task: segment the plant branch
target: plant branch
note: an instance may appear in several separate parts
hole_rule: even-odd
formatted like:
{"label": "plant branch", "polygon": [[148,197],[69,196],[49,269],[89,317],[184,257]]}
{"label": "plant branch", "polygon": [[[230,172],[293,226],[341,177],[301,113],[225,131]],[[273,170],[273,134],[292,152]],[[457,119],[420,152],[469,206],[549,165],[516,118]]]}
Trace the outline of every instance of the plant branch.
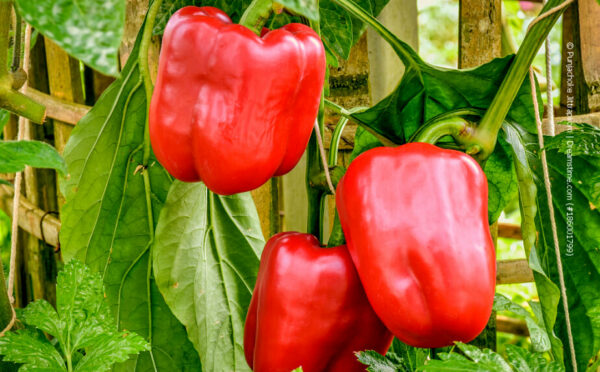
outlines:
{"label": "plant branch", "polygon": [[564,11],[564,7],[558,10],[552,9],[570,0],[549,0],[543,9],[540,16],[533,21],[535,25],[530,28],[526,35],[508,72],[492,102],[482,119],[475,134],[477,143],[481,146],[481,151],[476,152],[474,147],[471,151],[478,160],[484,160],[493,152],[497,139],[498,133],[522,84],[537,53],[556,21]]}
{"label": "plant branch", "polygon": [[46,115],[46,108],[44,106],[25,95],[10,88],[10,86],[4,86],[0,85],[0,107],[20,116],[24,117],[36,123],[40,124],[44,122]]}

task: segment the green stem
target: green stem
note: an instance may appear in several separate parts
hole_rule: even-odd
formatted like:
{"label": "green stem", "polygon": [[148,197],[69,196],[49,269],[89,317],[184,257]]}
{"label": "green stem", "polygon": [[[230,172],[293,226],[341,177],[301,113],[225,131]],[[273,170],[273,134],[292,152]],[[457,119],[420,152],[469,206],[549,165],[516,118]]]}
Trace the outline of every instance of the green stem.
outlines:
{"label": "green stem", "polygon": [[410,46],[401,40],[384,26],[375,18],[351,0],[333,0],[339,5],[352,15],[371,27],[386,41],[387,41],[401,59],[404,65],[407,67],[419,64],[424,63],[418,54],[414,52]]}
{"label": "green stem", "polygon": [[[152,31],[156,17],[161,6],[162,0],[154,0],[151,5],[146,16],[142,37],[138,59],[138,66],[145,90],[146,96],[146,117],[144,131],[143,156],[142,163],[145,169],[142,174],[144,184],[145,196],[148,220],[149,236],[149,240],[148,245],[150,248],[147,271],[147,280],[150,280],[152,264],[152,249],[154,238],[154,230],[153,211],[151,199],[152,192],[148,167],[150,158],[151,150],[148,121],[148,116],[153,90],[153,86],[150,75],[150,71],[148,59],[148,52],[151,41]],[[148,341],[152,346],[153,336],[153,323],[152,316],[148,316]],[[151,315],[151,307],[152,301],[148,301],[148,314]],[[147,286],[147,297],[151,300],[150,286]]]}
{"label": "green stem", "polygon": [[255,34],[260,35],[262,30],[262,28],[270,16],[273,9],[273,0],[253,0],[251,4],[247,7],[240,20],[239,24],[244,26],[252,30]]}
{"label": "green stem", "polygon": [[150,154],[150,145],[148,121],[148,116],[153,89],[153,85],[150,75],[150,71],[148,57],[148,52],[151,41],[152,31],[157,14],[163,0],[154,0],[149,8],[144,26],[138,59],[139,69],[144,85],[146,96],[146,120],[144,132],[143,166],[147,167],[149,162]]}
{"label": "green stem", "polygon": [[[40,124],[44,122],[46,115],[46,108],[42,105],[23,94],[17,91],[13,90],[8,86],[0,85],[0,108],[5,109],[17,115],[22,116],[36,123]],[[12,80],[11,78],[6,80]]]}
{"label": "green stem", "polygon": [[[478,159],[485,159],[493,152],[497,139],[498,133],[520,88],[537,53],[556,21],[565,10],[561,9],[536,23],[527,33],[507,74],[487,111],[484,115],[477,129],[476,138],[481,147],[481,151],[477,153],[473,152]],[[561,4],[565,0],[549,0],[540,13],[544,13],[550,9]]]}
{"label": "green stem", "polygon": [[[346,125],[350,119],[352,114],[364,111],[369,107],[356,107],[350,110],[346,110],[340,106],[330,101],[325,101],[326,107],[329,103],[335,105],[334,107],[337,109],[339,108],[339,112],[341,117],[336,126],[334,130],[330,144],[330,149],[328,163],[328,167],[333,167],[337,165],[338,154],[339,144],[344,129]],[[341,110],[345,111],[346,115],[343,114]]]}
{"label": "green stem", "polygon": [[338,122],[334,130],[330,144],[329,156],[328,161],[328,166],[333,167],[337,164],[338,156],[339,143],[344,129],[349,120],[348,118],[342,116]]}
{"label": "green stem", "polygon": [[9,111],[17,115],[22,116],[36,123],[42,123],[45,118],[46,107],[28,97],[12,89],[13,79],[8,69],[9,31],[12,18],[12,0],[0,0],[0,107]]}
{"label": "green stem", "polygon": [[[321,242],[323,238],[322,234],[323,208],[321,208],[323,195],[325,195],[326,191],[311,186],[311,179],[323,171],[319,150],[317,143],[315,134],[313,132],[307,148],[307,164],[306,175],[307,197],[308,208],[307,225],[307,232],[318,237]],[[324,111],[325,105],[324,94],[322,91],[321,96],[321,101],[318,114],[319,129],[323,136],[324,120]],[[320,36],[320,26],[318,22],[310,21],[310,25]]]}
{"label": "green stem", "polygon": [[458,116],[452,116],[437,120],[425,125],[415,134],[410,142],[421,142],[433,144],[437,143],[439,139],[445,136],[450,135],[459,143],[472,136],[473,132],[473,128],[470,126],[468,121]]}

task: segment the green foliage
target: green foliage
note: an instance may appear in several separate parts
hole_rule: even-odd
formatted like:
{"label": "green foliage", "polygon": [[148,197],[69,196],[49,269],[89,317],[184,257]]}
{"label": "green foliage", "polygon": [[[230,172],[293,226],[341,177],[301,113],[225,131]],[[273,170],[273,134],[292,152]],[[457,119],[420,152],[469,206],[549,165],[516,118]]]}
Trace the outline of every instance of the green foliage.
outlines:
{"label": "green foliage", "polygon": [[146,97],[141,80],[138,63],[139,39],[120,77],[107,89],[93,108],[75,127],[65,148],[64,155],[69,168],[69,177],[60,184],[67,201],[61,212],[62,227],[60,237],[64,259],[76,258],[86,263],[93,270],[101,273],[110,307],[119,327],[134,331],[149,341],[151,349],[115,367],[114,371],[200,371],[200,361],[180,322],[171,313],[158,290],[152,274],[150,247],[153,241],[155,225],[171,184],[171,178],[151,154],[147,169],[144,164],[144,147],[150,147],[149,140],[144,136],[146,121]]}
{"label": "green foliage", "polygon": [[15,4],[20,15],[37,30],[54,41],[67,52],[97,70],[105,74],[116,76],[118,72],[118,51],[123,33],[125,18],[125,0],[38,0],[34,1],[26,0],[16,0]]}
{"label": "green foliage", "polygon": [[541,354],[528,351],[525,349],[511,345],[507,345],[507,360],[505,360],[498,354],[488,349],[479,349],[473,346],[461,343],[456,343],[457,347],[465,354],[463,355],[455,353],[442,353],[439,360],[431,360],[419,371],[483,371],[514,372],[537,371],[557,372],[564,371],[564,368],[557,362],[546,360]]}
{"label": "green foliage", "polygon": [[319,21],[319,1],[315,0],[277,0],[277,2],[285,7],[290,10],[311,20],[315,21]]}
{"label": "green foliage", "polygon": [[357,353],[360,362],[369,366],[367,372],[408,372],[416,370],[429,372],[438,371],[468,371],[491,372],[525,372],[530,371],[563,372],[564,368],[558,362],[546,360],[542,354],[529,351],[513,345],[507,345],[507,360],[503,359],[500,355],[489,349],[480,349],[474,346],[458,342],[455,344],[462,353],[460,354],[454,352],[438,354],[439,359],[429,359],[415,369],[407,365],[404,359],[393,353],[388,353],[385,357],[373,351],[366,351]]}
{"label": "green foliage", "polygon": [[391,360],[397,360],[396,354],[390,353],[384,356],[372,350],[368,350],[366,351],[356,353],[359,361],[363,364],[369,366],[367,369],[368,372],[385,372],[404,371],[408,372],[412,370],[410,370],[405,368],[401,361],[395,362]]}
{"label": "green foliage", "polygon": [[[556,150],[560,153],[565,154],[569,153],[573,156],[587,156],[600,157],[600,131],[595,127],[585,123],[580,123],[560,122],[559,124],[572,126],[577,129],[576,131],[570,130],[565,131],[559,134],[554,137],[550,137],[545,140],[544,148],[547,150]],[[594,199],[598,199],[597,195]]]}
{"label": "green foliage", "polygon": [[[351,48],[359,39],[366,28],[365,24],[350,15],[342,8],[335,4],[333,0],[322,0],[318,2],[318,10],[316,0],[283,0],[278,2],[290,10],[313,20],[319,20],[324,44],[328,54],[328,65],[337,65],[336,55],[344,59],[348,58]],[[173,13],[182,7],[191,5],[196,6],[214,6],[226,12],[234,22],[238,22],[245,8],[250,4],[252,0],[237,0],[233,1],[219,0],[164,0],[162,4],[153,30],[154,34],[162,34],[168,20]],[[371,14],[378,15],[389,0],[361,0],[356,2]],[[272,17],[271,27],[280,27],[287,23],[303,21],[298,17],[285,14]]]}
{"label": "green foliage", "polygon": [[227,13],[234,23],[237,23],[242,16],[243,12],[252,1],[253,0],[163,0],[154,25],[153,32],[156,36],[162,34],[169,18],[179,9],[186,6],[211,6],[222,10]]}
{"label": "green foliage", "polygon": [[[149,345],[137,334],[125,331],[116,331],[114,326],[115,322],[104,298],[104,292],[100,275],[93,272],[79,261],[73,260],[66,264],[64,270],[59,273],[57,280],[57,306],[56,311],[46,300],[38,300],[28,305],[22,312],[22,320],[29,327],[15,332],[10,332],[0,339],[0,354],[4,355],[4,360],[24,364],[19,370],[98,372],[107,371],[114,363],[124,361],[130,356],[149,349]],[[42,331],[56,339],[56,345],[47,339]]]}
{"label": "green foliage", "polygon": [[[455,70],[436,67],[425,63],[408,45],[404,44],[409,54],[403,59],[407,69],[397,88],[387,97],[370,109],[353,115],[354,119],[397,144],[406,143],[419,127],[432,118],[450,111],[466,108],[487,110],[510,66],[513,56],[495,59],[474,69],[466,70]],[[532,102],[530,84],[527,77],[522,85],[516,98],[508,114],[508,119],[519,123],[530,131],[535,132],[535,116],[531,108]]]}
{"label": "green foliage", "polygon": [[[600,350],[600,299],[597,295],[597,290],[600,286],[600,252],[597,248],[600,244],[600,213],[594,206],[600,204],[598,189],[600,188],[600,159],[595,152],[581,151],[582,148],[598,148],[598,130],[584,125],[583,130],[564,133],[546,141],[549,145],[547,153],[558,236],[568,298],[571,324],[579,369],[584,371],[590,359]],[[537,139],[515,125],[504,126],[516,155],[519,180],[519,186],[524,217],[524,241],[533,249],[529,264],[533,266],[547,329],[553,329],[566,346],[567,339],[564,313],[562,304],[558,305],[559,295],[557,289],[548,290],[548,279],[538,277],[541,270],[555,283],[559,282],[553,239]],[[567,368],[571,368],[568,357],[564,357]],[[553,353],[561,345],[553,343]],[[552,311],[551,307],[558,308],[558,313]],[[557,317],[556,325],[547,313],[551,318]]]}
{"label": "green foliage", "polygon": [[[551,349],[550,339],[544,325],[542,317],[535,316],[522,307],[501,294],[496,294],[494,302],[494,310],[499,311],[509,311],[515,314],[519,317],[525,319],[530,335],[533,350],[537,352],[545,352]],[[535,313],[539,313],[541,310],[539,303],[531,301],[529,303],[532,309],[536,309]]]}
{"label": "green foliage", "polygon": [[0,173],[12,173],[22,171],[27,165],[38,168],[51,168],[56,169],[63,176],[66,172],[66,167],[65,162],[55,148],[46,143],[38,141],[24,141],[0,141]]}
{"label": "green foliage", "polygon": [[249,371],[244,357],[243,344],[244,322],[258,271],[260,254],[264,245],[259,219],[250,194],[246,193],[229,196],[222,196],[212,193],[201,183],[186,183],[175,181],[170,190],[156,229],[156,238],[153,250],[153,263],[156,282],[170,309],[186,327],[188,335],[199,354],[203,365],[207,370]]}

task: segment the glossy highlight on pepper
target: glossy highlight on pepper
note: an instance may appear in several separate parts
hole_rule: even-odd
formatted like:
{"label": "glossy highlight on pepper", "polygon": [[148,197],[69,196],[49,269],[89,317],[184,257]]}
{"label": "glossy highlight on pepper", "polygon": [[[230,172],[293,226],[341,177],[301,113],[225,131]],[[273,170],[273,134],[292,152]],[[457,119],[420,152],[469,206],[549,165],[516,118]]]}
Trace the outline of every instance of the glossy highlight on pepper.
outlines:
{"label": "glossy highlight on pepper", "polygon": [[356,360],[355,352],[372,349],[384,355],[392,341],[392,336],[374,313],[367,299],[349,254],[345,246],[322,248],[316,238],[309,234],[287,232],[275,235],[268,241],[262,254],[258,276],[245,324],[244,349],[247,362],[255,372],[288,372],[302,365],[303,372],[363,372],[366,367]]}
{"label": "glossy highlight on pepper", "polygon": [[425,143],[411,143],[394,148],[377,148],[364,152],[352,162],[337,188],[336,202],[341,224],[353,260],[371,305],[384,324],[402,341],[416,347],[433,348],[451,345],[455,341],[469,342],[483,330],[490,316],[494,299],[496,267],[495,252],[488,224],[487,206],[488,194],[486,178],[480,166],[473,158],[459,151],[447,150]]}
{"label": "glossy highlight on pepper", "polygon": [[298,162],[308,142],[317,115],[324,82],[326,64],[323,44],[317,34],[307,26],[300,24],[289,24],[279,29],[264,33],[259,37],[246,27],[232,23],[225,13],[216,8],[187,6],[177,11],[169,20],[163,38],[157,80],[150,107],[149,119],[150,137],[153,149],[159,162],[176,178],[188,182],[203,181],[210,190],[219,194],[232,194],[255,189],[272,177],[289,172]]}

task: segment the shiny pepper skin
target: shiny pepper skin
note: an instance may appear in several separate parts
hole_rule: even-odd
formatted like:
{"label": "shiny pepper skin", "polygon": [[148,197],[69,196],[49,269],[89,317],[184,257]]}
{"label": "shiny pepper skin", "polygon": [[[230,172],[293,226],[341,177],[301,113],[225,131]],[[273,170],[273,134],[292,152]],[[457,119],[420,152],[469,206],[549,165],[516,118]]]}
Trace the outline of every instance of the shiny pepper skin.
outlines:
{"label": "shiny pepper skin", "polygon": [[377,317],[368,302],[346,247],[322,248],[313,235],[289,232],[275,235],[268,241],[262,254],[258,276],[245,324],[244,350],[247,362],[255,372],[289,372],[302,365],[304,372],[363,372],[366,367],[357,361],[354,351],[375,350],[384,355],[391,343],[393,337]]}
{"label": "shiny pepper skin", "polygon": [[211,191],[221,194],[231,194],[255,189],[272,177],[287,173],[295,166],[305,149],[317,115],[324,82],[326,64],[323,44],[317,34],[307,26],[300,24],[290,24],[259,37],[245,27],[232,23],[225,13],[215,8],[187,6],[177,11],[169,20],[164,33],[156,85],[150,106],[149,121],[151,144],[158,160],[174,178],[189,182],[203,181]]}
{"label": "shiny pepper skin", "polygon": [[495,290],[495,253],[488,225],[487,204],[488,194],[486,177],[477,162],[466,154],[423,143],[411,143],[394,148],[376,148],[363,153],[352,162],[337,188],[336,203],[349,250],[371,305],[384,324],[402,341],[416,347],[431,348],[447,346],[456,341],[468,342],[475,338],[484,328],[491,314]]}

